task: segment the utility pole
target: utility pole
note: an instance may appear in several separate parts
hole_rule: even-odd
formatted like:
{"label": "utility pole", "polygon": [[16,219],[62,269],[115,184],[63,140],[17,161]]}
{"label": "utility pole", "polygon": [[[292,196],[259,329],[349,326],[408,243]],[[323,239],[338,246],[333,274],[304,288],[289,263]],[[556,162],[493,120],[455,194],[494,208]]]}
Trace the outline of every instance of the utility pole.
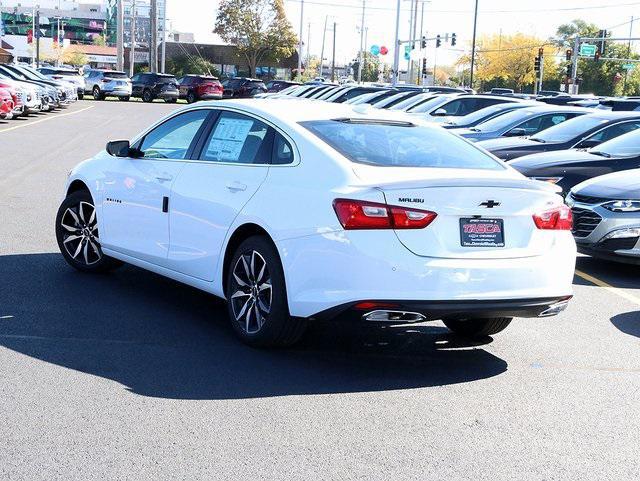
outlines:
{"label": "utility pole", "polygon": [[35,65],[35,33],[36,15],[35,11],[36,7],[35,4],[32,8],[32,37],[31,41],[32,45],[31,52],[31,66]]}
{"label": "utility pole", "polygon": [[580,37],[576,36],[574,40],[574,45],[572,59],[572,64],[571,75],[572,81],[571,92],[566,93],[578,94],[578,82],[577,78],[578,62],[578,58],[580,46]]}
{"label": "utility pole", "polygon": [[469,87],[473,89],[474,71],[475,62],[476,40],[477,25],[478,5],[478,0],[475,0],[474,19],[473,27],[472,44],[471,62],[470,71],[470,83]]}
{"label": "utility pole", "polygon": [[[633,38],[633,30],[634,16],[632,16],[630,22],[629,38]],[[623,85],[623,94],[626,89],[628,73],[628,69],[625,69],[625,73]],[[627,57],[630,58],[631,56],[631,40],[628,41]]]}
{"label": "utility pole", "polygon": [[323,33],[322,39],[322,43],[320,59],[320,76],[323,76],[324,72],[323,67],[324,58],[325,42],[326,33],[328,16],[326,14],[325,19]]}
{"label": "utility pole", "polygon": [[362,10],[360,30],[360,44],[358,65],[357,82],[360,83],[362,82],[362,74],[364,57],[363,48],[364,34],[365,26],[364,28],[365,16],[365,10],[366,0],[362,0]]}
{"label": "utility pole", "polygon": [[149,67],[151,73],[156,73],[158,67],[157,56],[157,0],[150,0],[150,31],[149,54]]}
{"label": "utility pole", "polygon": [[[410,0],[411,2],[410,6],[409,19],[409,38],[412,39],[413,24],[414,14],[413,16],[414,4],[417,0]],[[407,61],[407,68],[408,82],[410,82],[412,74],[412,65],[411,52],[413,49],[414,44],[410,42],[410,55]]]}
{"label": "utility pole", "polygon": [[332,58],[331,77],[331,81],[334,82],[335,80],[335,63],[336,41],[336,27],[337,25],[335,21],[333,24],[333,45]]}
{"label": "utility pole", "polygon": [[310,43],[310,36],[311,22],[309,22],[308,25],[307,39],[306,52],[306,68],[309,68],[310,62],[310,47],[309,49]]}
{"label": "utility pole", "polygon": [[299,38],[298,55],[297,76],[300,77],[302,68],[302,60],[303,38],[303,33],[304,11],[304,0],[301,0],[300,24],[299,31]]}
{"label": "utility pole", "polygon": [[130,64],[129,69],[130,77],[134,76],[135,53],[136,40],[135,36],[136,32],[136,0],[132,0],[131,18],[130,25],[130,31],[131,35],[130,40]]}
{"label": "utility pole", "polygon": [[401,45],[399,39],[400,18],[401,10],[401,0],[397,0],[396,23],[395,29],[394,52],[394,59],[392,77],[392,85],[395,86],[398,82],[398,76],[400,53],[400,49]]}
{"label": "utility pole", "polygon": [[[419,0],[415,0],[415,3],[413,15],[414,15],[413,22],[413,28],[411,33],[412,43],[412,51],[415,46],[414,40],[416,39],[417,30],[418,12],[418,6]],[[414,64],[414,60],[415,59],[411,58],[410,63],[411,68],[411,72],[409,78],[409,82],[413,83]]]}
{"label": "utility pole", "polygon": [[38,7],[37,5],[38,9],[36,12],[35,25],[36,29],[34,33],[35,37],[36,45],[36,66],[40,68],[40,18],[39,5]]}
{"label": "utility pole", "polygon": [[162,29],[161,50],[160,65],[160,69],[161,73],[165,73],[166,63],[166,0],[163,0],[162,16],[161,23]]}
{"label": "utility pole", "polygon": [[116,24],[117,30],[116,34],[117,54],[117,70],[122,71],[124,70],[124,21],[123,0],[117,0],[117,4],[116,7],[117,11],[116,13],[117,17]]}
{"label": "utility pole", "polygon": [[[365,27],[365,37],[364,41],[365,49],[366,51],[366,47],[368,40],[368,27]],[[362,67],[365,72],[366,70],[366,56],[367,55],[363,54],[363,58]]]}

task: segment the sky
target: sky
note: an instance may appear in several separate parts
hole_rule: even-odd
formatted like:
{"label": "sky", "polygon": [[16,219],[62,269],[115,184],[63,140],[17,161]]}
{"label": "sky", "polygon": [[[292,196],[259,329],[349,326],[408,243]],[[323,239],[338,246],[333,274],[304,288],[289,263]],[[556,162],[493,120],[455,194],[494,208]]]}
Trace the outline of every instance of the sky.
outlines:
{"label": "sky", "polygon": [[[591,22],[620,36],[628,36],[631,18],[633,14],[639,19],[634,24],[635,34],[640,38],[640,1],[624,0],[479,0],[477,35],[497,33],[510,34],[520,32],[546,38],[553,36],[558,26],[577,18]],[[362,10],[362,0],[304,0],[303,39],[306,43],[310,31],[309,52],[313,55],[320,56],[325,17],[329,25],[326,34],[325,58],[330,58],[333,22],[336,22],[336,63],[350,62],[357,54],[360,43],[360,29]],[[433,0],[424,2],[424,16],[423,27],[429,36],[456,32],[458,41],[457,49],[468,48],[472,37],[474,0]],[[212,34],[218,0],[167,0],[167,16],[175,30],[194,33],[196,42],[220,42],[219,38]],[[365,26],[367,30],[367,49],[374,45],[388,45],[389,53],[384,59],[392,64],[397,0],[365,0]],[[295,30],[299,31],[302,0],[284,0],[287,15]],[[411,0],[401,0],[400,38],[408,38]],[[437,51],[438,63],[452,63],[462,52],[450,50],[448,45],[443,44]],[[428,48],[427,55],[431,57],[436,53],[434,48]]]}

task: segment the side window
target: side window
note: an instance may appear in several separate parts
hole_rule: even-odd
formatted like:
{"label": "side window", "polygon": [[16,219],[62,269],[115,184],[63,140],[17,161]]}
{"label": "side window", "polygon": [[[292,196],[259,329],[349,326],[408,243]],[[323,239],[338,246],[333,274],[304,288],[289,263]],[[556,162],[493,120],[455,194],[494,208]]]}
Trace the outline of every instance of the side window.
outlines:
{"label": "side window", "polygon": [[628,122],[616,124],[604,129],[587,139],[591,141],[604,142],[619,136],[637,129],[640,127],[640,122]]}
{"label": "side window", "polygon": [[280,134],[276,132],[274,136],[272,158],[272,164],[277,165],[281,165],[290,164],[294,162],[293,150],[291,146],[284,137]]}
{"label": "side window", "polygon": [[532,118],[521,124],[516,127],[524,130],[526,135],[531,135],[538,132],[557,124],[561,123],[567,119],[567,115],[563,114],[553,114],[549,115],[543,115]]}
{"label": "side window", "polygon": [[269,164],[271,155],[268,135],[269,127],[259,120],[235,112],[223,111],[220,115],[207,141],[201,155],[201,160],[230,163],[247,164]]}
{"label": "side window", "polygon": [[[448,104],[447,104],[435,110],[445,109],[447,115],[457,115],[463,108],[463,101],[460,99],[449,102]],[[464,99],[468,101],[473,99]]]}
{"label": "side window", "polygon": [[178,115],[168,120],[154,129],[146,135],[140,147],[144,158],[165,159],[185,159],[189,148],[193,141],[198,131],[203,124],[210,111],[208,110],[195,110]]}
{"label": "side window", "polygon": [[131,82],[138,82],[140,80],[140,76],[141,75],[137,74],[135,75],[131,78]]}

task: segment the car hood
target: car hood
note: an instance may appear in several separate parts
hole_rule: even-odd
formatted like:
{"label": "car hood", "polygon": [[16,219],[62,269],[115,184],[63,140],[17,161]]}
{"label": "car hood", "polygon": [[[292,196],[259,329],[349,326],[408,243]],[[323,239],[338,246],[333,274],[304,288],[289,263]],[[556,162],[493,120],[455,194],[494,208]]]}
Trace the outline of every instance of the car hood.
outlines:
{"label": "car hood", "polygon": [[602,198],[640,200],[640,169],[634,169],[603,175],[586,181],[579,184],[572,189],[572,192],[586,196]]}
{"label": "car hood", "polygon": [[511,166],[517,169],[534,169],[561,165],[577,161],[586,160],[594,160],[602,158],[583,150],[571,149],[571,150],[547,152],[528,155],[521,157],[510,162]]}
{"label": "car hood", "polygon": [[540,143],[533,141],[528,138],[514,137],[502,137],[500,138],[486,140],[478,143],[478,145],[490,151],[511,149],[516,148],[523,148],[540,145]]}

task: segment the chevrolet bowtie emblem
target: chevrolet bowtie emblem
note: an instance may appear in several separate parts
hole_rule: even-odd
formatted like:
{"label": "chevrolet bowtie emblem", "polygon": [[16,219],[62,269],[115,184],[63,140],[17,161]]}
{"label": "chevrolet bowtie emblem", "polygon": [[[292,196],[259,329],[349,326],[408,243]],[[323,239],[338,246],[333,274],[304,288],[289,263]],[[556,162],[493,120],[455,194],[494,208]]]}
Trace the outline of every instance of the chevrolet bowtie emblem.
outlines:
{"label": "chevrolet bowtie emblem", "polygon": [[488,200],[479,204],[479,206],[483,206],[487,208],[491,208],[496,207],[501,205],[501,203],[493,200]]}

